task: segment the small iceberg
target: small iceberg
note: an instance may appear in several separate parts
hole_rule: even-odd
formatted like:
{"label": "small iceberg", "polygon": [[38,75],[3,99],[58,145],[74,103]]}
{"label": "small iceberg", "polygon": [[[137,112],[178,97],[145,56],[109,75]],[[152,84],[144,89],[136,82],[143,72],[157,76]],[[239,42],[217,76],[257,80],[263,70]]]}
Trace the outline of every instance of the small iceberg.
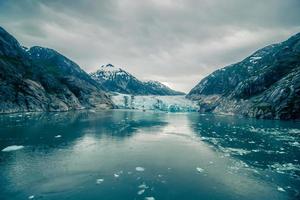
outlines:
{"label": "small iceberg", "polygon": [[197,167],[196,170],[200,173],[204,172],[204,169],[199,167]]}
{"label": "small iceberg", "polygon": [[149,187],[144,183],[140,185],[139,184],[138,188],[143,189],[148,189]]}
{"label": "small iceberg", "polygon": [[7,147],[3,149],[2,148],[2,152],[7,152],[19,150],[24,148],[24,146],[20,145],[12,145]]}
{"label": "small iceberg", "polygon": [[34,199],[35,197],[36,196],[32,195],[27,198],[29,199]]}
{"label": "small iceberg", "polygon": [[96,182],[96,184],[100,184],[105,180],[103,179],[97,179]]}
{"label": "small iceberg", "polygon": [[59,135],[56,135],[55,138],[61,138],[63,136]]}
{"label": "small iceberg", "polygon": [[155,200],[155,198],[153,197],[145,197],[145,200]]}
{"label": "small iceberg", "polygon": [[145,191],[145,189],[143,189],[137,192],[138,195],[142,195]]}
{"label": "small iceberg", "polygon": [[277,190],[281,192],[285,192],[285,191],[281,186],[280,188],[278,185]]}
{"label": "small iceberg", "polygon": [[135,169],[137,170],[135,171],[142,172],[146,170],[142,167],[136,167]]}
{"label": "small iceberg", "polygon": [[119,177],[119,174],[114,174],[114,177],[117,178]]}

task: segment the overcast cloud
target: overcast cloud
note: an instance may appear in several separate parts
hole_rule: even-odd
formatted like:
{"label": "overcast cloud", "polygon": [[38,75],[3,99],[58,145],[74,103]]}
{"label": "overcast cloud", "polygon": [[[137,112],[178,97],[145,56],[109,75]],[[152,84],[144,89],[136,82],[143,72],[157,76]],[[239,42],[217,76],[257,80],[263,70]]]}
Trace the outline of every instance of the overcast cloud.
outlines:
{"label": "overcast cloud", "polygon": [[204,77],[216,69],[241,60],[256,50],[271,43],[279,42],[300,31],[300,0],[170,0],[105,0],[101,1],[89,0],[68,1],[50,0],[0,0],[0,25],[15,36],[21,44],[28,47],[36,45],[52,48],[72,59],[88,72],[94,71],[103,64],[110,63],[119,66],[142,79],[151,79],[163,82],[175,89],[187,92]]}

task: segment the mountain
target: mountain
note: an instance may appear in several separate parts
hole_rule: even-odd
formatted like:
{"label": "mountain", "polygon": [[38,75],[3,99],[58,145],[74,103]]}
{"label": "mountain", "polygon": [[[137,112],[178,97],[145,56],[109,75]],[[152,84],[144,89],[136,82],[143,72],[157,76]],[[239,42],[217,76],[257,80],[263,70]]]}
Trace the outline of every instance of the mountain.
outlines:
{"label": "mountain", "polygon": [[300,119],[300,32],[287,40],[281,43],[270,45],[259,50],[250,56],[241,61],[218,70],[203,79],[188,93],[187,98],[198,101],[199,103],[201,112],[209,112],[233,114],[239,114],[250,117],[274,119]]}
{"label": "mountain", "polygon": [[165,85],[157,81],[155,81],[149,80],[151,81],[147,81],[143,82],[146,87],[147,87],[150,94],[154,94],[157,93],[159,95],[185,95],[185,93],[177,91],[175,91],[171,89]]}
{"label": "mountain", "polygon": [[150,81],[144,82],[139,80],[135,77],[129,73],[120,68],[116,67],[112,64],[108,64],[100,67],[100,69],[95,72],[90,74],[92,78],[102,85],[105,90],[111,92],[116,92],[125,94],[142,95],[183,95],[184,93],[173,90],[159,82],[155,81]]}
{"label": "mountain", "polygon": [[33,47],[29,49],[22,47],[16,39],[2,28],[0,26],[0,113],[22,112],[35,111],[63,111],[86,108],[105,108],[114,106],[108,96],[104,93],[99,84],[95,81],[75,63],[69,59],[54,50],[41,47]]}

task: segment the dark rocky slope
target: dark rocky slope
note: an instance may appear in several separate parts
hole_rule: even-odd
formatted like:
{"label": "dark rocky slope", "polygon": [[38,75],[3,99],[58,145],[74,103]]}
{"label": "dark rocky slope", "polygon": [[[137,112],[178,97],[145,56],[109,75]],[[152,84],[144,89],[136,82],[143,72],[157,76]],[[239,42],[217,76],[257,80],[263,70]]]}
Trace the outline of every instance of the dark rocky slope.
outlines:
{"label": "dark rocky slope", "polygon": [[111,64],[107,64],[100,67],[100,69],[93,73],[91,73],[91,77],[103,86],[104,89],[109,92],[116,92],[125,94],[140,95],[184,95],[184,93],[173,90],[168,87],[157,81],[150,81],[144,82],[139,80],[131,74]]}
{"label": "dark rocky slope", "polygon": [[39,111],[64,111],[76,109],[91,108],[105,108],[113,106],[111,101],[106,94],[102,91],[101,86],[79,67],[78,65],[54,50],[40,47],[33,47],[28,50],[20,45],[16,39],[0,27],[0,113]]}
{"label": "dark rocky slope", "polygon": [[187,98],[199,101],[200,109],[201,112],[210,112],[232,114],[239,114],[250,117],[276,119],[300,119],[300,32],[284,42],[268,46],[257,51],[253,54],[242,61],[232,65],[223,68],[214,72],[205,78],[188,93]]}

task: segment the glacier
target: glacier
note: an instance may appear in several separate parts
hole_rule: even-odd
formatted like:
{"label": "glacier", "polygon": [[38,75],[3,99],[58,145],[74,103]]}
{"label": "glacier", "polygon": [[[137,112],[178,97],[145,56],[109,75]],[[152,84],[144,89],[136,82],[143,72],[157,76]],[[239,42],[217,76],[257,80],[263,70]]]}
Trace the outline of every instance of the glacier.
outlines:
{"label": "glacier", "polygon": [[131,95],[118,93],[114,93],[111,97],[112,100],[115,105],[120,109],[125,109],[148,110],[156,111],[173,112],[196,112],[200,109],[196,101],[193,101],[188,99],[183,95],[166,96],[150,95]]}

